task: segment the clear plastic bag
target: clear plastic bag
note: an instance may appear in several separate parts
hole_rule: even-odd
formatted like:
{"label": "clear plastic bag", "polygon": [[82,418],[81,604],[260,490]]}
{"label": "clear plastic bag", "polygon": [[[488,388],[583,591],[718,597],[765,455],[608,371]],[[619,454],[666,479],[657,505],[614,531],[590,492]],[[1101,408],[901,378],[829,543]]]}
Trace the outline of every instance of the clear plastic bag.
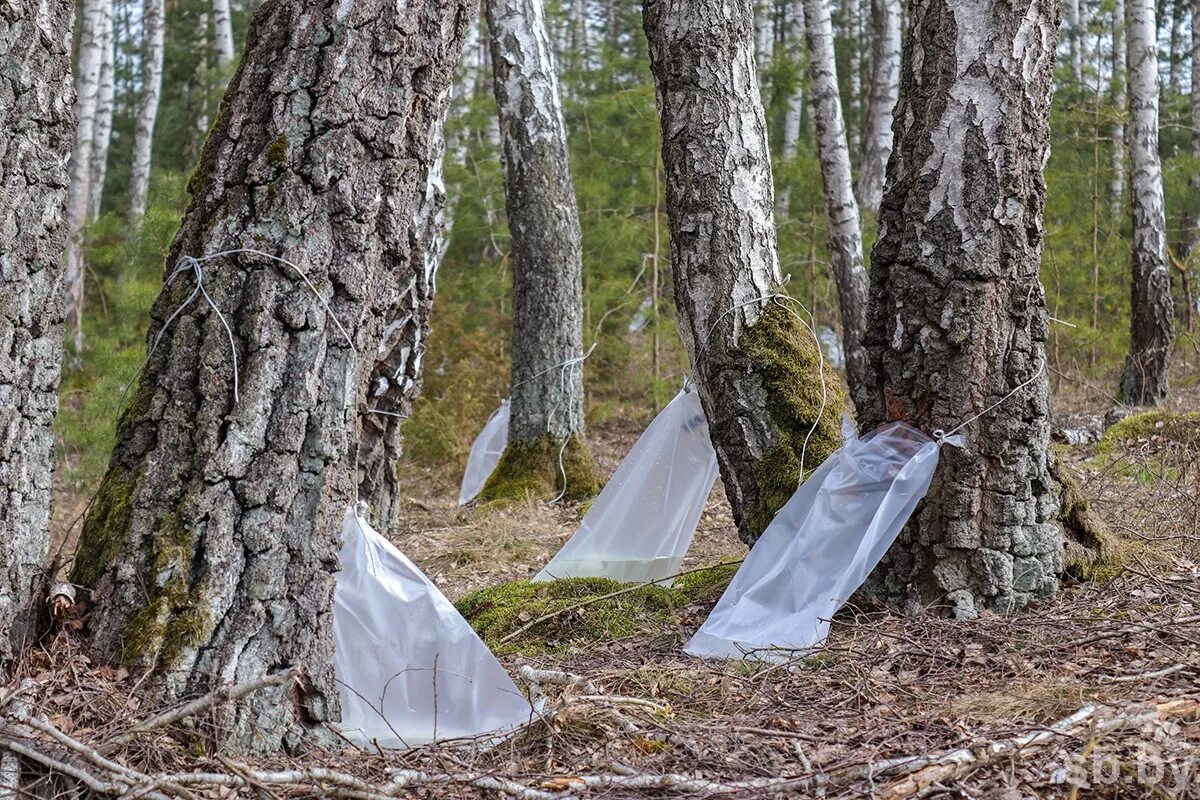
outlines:
{"label": "clear plastic bag", "polygon": [[[864,581],[889,548],[928,488],[938,461],[939,443],[909,425],[895,422],[857,439],[847,420],[845,444],[810,476],[778,513],[749,554],[707,619],[684,650],[700,657],[787,660],[794,651],[818,646],[828,635],[831,617]],[[959,437],[949,437],[945,443],[959,444]]]}
{"label": "clear plastic bag", "polygon": [[470,503],[480,493],[499,461],[507,445],[510,413],[510,401],[506,399],[488,421],[473,443],[468,459],[460,491],[459,505]]}
{"label": "clear plastic bag", "polygon": [[569,577],[608,577],[624,582],[656,582],[678,573],[717,475],[717,463],[699,397],[694,390],[684,389],[657,415],[617,469],[591,507],[578,530],[534,580],[543,581]]}
{"label": "clear plastic bag", "polygon": [[533,707],[477,634],[436,587],[411,561],[369,526],[361,514],[351,508],[344,518],[341,570],[336,577],[334,616],[335,666],[343,717],[336,727],[349,740],[362,747],[402,748],[444,739],[480,736],[525,724],[534,713]]}

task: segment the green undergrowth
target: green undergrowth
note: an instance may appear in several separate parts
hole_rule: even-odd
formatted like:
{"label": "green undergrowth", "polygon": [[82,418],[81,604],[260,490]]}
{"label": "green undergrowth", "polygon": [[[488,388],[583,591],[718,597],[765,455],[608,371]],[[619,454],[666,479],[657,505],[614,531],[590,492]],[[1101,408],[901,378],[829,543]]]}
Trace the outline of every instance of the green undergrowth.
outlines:
{"label": "green undergrowth", "polygon": [[586,648],[645,632],[655,631],[676,621],[679,610],[691,604],[715,602],[736,571],[737,564],[724,564],[682,576],[674,586],[623,584],[610,578],[572,578],[540,583],[520,580],[478,590],[461,599],[456,606],[489,646],[498,654],[529,655],[568,648]]}

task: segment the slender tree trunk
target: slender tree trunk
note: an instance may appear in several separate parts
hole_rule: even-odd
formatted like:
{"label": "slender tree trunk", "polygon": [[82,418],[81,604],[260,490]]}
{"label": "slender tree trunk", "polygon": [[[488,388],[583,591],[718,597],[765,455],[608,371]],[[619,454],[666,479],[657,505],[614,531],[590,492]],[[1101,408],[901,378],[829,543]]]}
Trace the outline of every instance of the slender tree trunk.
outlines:
{"label": "slender tree trunk", "polygon": [[1154,0],[1127,0],[1130,123],[1129,140],[1131,169],[1133,233],[1131,299],[1131,340],[1122,380],[1122,400],[1130,405],[1154,405],[1167,398],[1174,326],[1167,252],[1163,178],[1159,152],[1159,83]]}
{"label": "slender tree trunk", "polygon": [[81,29],[75,67],[75,114],[77,119],[76,138],[71,157],[69,189],[66,213],[67,234],[66,259],[66,313],[77,357],[83,344],[82,321],[84,298],[84,237],[88,216],[90,195],[89,190],[100,78],[105,9],[111,7],[111,0],[83,0],[81,17]]}
{"label": "slender tree trunk", "polygon": [[[1193,158],[1200,160],[1200,0],[1192,0],[1191,5],[1190,27],[1191,47],[1190,55],[1191,63],[1190,110],[1192,153]],[[1184,275],[1185,281],[1194,261],[1190,256],[1196,246],[1198,230],[1200,230],[1200,209],[1194,205],[1200,201],[1200,173],[1194,172],[1188,181],[1191,194],[1189,207],[1184,215],[1180,251],[1185,262]],[[1186,307],[1187,331],[1191,331],[1190,319],[1194,310],[1189,300]]]}
{"label": "slender tree trunk", "polygon": [[164,0],[143,0],[143,27],[144,43],[142,69],[142,90],[135,123],[129,195],[130,215],[134,221],[139,221],[144,216],[151,170],[153,140],[162,88],[165,24]]}
{"label": "slender tree trunk", "polygon": [[229,0],[212,0],[214,39],[218,65],[223,66],[232,62],[236,55],[232,26],[232,18]]}
{"label": "slender tree trunk", "polygon": [[1177,95],[1181,93],[1184,56],[1183,31],[1183,23],[1186,12],[1186,0],[1168,0],[1163,7],[1163,11],[1170,14],[1168,62],[1168,89],[1172,94]]}
{"label": "slender tree trunk", "polygon": [[1071,77],[1078,89],[1083,79],[1083,57],[1082,36],[1083,30],[1081,18],[1081,0],[1064,0],[1064,18],[1063,25],[1068,48],[1068,54]]}
{"label": "slender tree trunk", "polygon": [[0,528],[4,538],[0,553],[0,664],[6,665],[21,649],[36,619],[43,564],[47,556],[55,441],[53,425],[58,407],[58,389],[63,347],[62,257],[67,233],[64,216],[68,181],[67,163],[73,143],[71,56],[74,3],[69,0],[0,5],[0,49],[5,55],[0,71],[0,229],[6,232],[0,243],[0,487]]}
{"label": "slender tree trunk", "polygon": [[111,0],[105,4],[101,44],[101,63],[97,93],[97,99],[88,185],[88,220],[95,220],[100,215],[107,170],[108,157],[112,134],[115,87],[114,81],[115,59],[114,12]]}
{"label": "slender tree trunk", "polygon": [[868,283],[864,262],[859,209],[854,195],[848,146],[838,87],[833,33],[828,0],[805,0],[810,86],[810,101],[815,124],[824,190],[831,262],[837,288],[842,321],[843,346],[846,354],[847,379],[852,392],[865,380],[865,355],[861,347],[867,305]]}
{"label": "slender tree trunk", "polygon": [[758,6],[755,12],[755,19],[756,59],[760,75],[764,75],[769,68],[773,55],[774,43],[773,32],[774,0],[758,0]]}
{"label": "slender tree trunk", "polygon": [[813,469],[838,446],[837,425],[844,402],[832,370],[823,370],[814,336],[793,313],[791,304],[763,298],[779,291],[781,280],[773,215],[772,180],[764,114],[755,70],[754,24],[751,0],[646,0],[643,13],[661,120],[673,278],[680,333],[689,353],[727,493],[742,540],[754,543],[776,512],[792,495],[804,471]]}
{"label": "slender tree trunk", "polygon": [[571,176],[557,72],[548,37],[542,0],[485,0],[505,173],[506,204],[512,241],[514,284],[512,389],[508,448],[480,496],[493,497],[530,493],[549,498],[561,491],[574,498],[590,495],[598,488],[595,467],[584,434],[582,365],[560,366],[583,355],[582,249],[575,191]]}
{"label": "slender tree trunk", "polygon": [[[792,0],[788,3],[790,10],[790,22],[787,32],[788,54],[795,83],[787,99],[781,154],[784,161],[796,158],[801,131],[805,101],[805,79],[806,67],[804,37],[805,23],[803,0]],[[776,195],[776,213],[782,220],[790,217],[792,188],[786,181]]]}
{"label": "slender tree trunk", "polygon": [[857,396],[862,429],[899,418],[929,433],[961,427],[965,448],[943,447],[940,466],[926,497],[866,586],[895,604],[948,603],[959,616],[970,617],[985,609],[1004,613],[1056,592],[1063,551],[1062,531],[1057,522],[1059,492],[1049,472],[1049,386],[1045,347],[1049,321],[1038,273],[1044,237],[1045,186],[1042,169],[1049,149],[1049,124],[1060,6],[1028,0],[1005,4],[919,0],[909,6],[910,22],[904,48],[896,141],[880,216],[880,236],[873,253],[867,342],[872,379]]}
{"label": "slender tree trunk", "polygon": [[1125,0],[1115,0],[1113,15],[1111,82],[1111,104],[1116,113],[1112,134],[1113,139],[1111,153],[1111,180],[1109,192],[1110,202],[1118,207],[1124,203],[1126,187],[1125,181],[1126,173],[1125,155],[1127,146],[1124,116],[1128,111],[1126,92],[1127,61]]}
{"label": "slender tree trunk", "polygon": [[[847,140],[852,152],[856,155],[861,153],[862,60],[861,40],[862,28],[863,0],[843,0],[843,8],[845,20],[845,34],[849,47],[847,62],[848,109]],[[816,21],[806,0],[806,9],[808,18]],[[826,14],[830,14],[830,0],[823,0],[826,7]],[[830,50],[834,50],[831,23]]]}
{"label": "slender tree trunk", "polygon": [[[296,664],[307,672],[302,685],[266,690],[215,721],[234,745],[266,749],[293,742],[309,726],[337,717],[330,628],[341,519],[355,495],[356,424],[386,327],[414,309],[412,242],[440,144],[440,119],[473,9],[468,3],[272,0],[261,6],[251,25],[245,57],[234,75],[189,186],[193,198],[167,259],[168,280],[153,308],[148,362],[121,418],[111,463],[85,524],[72,578],[91,590],[88,636],[94,655],[152,669],[151,683],[169,698],[192,694]],[[298,270],[253,253],[227,254],[202,264],[205,294],[194,298],[196,279],[187,258],[250,247],[288,259]]]}
{"label": "slender tree trunk", "polygon": [[898,98],[901,49],[901,10],[899,0],[871,0],[872,42],[872,65],[870,94],[867,116],[865,147],[856,188],[859,203],[873,214],[878,212],[882,196],[887,163],[892,147],[892,114]]}

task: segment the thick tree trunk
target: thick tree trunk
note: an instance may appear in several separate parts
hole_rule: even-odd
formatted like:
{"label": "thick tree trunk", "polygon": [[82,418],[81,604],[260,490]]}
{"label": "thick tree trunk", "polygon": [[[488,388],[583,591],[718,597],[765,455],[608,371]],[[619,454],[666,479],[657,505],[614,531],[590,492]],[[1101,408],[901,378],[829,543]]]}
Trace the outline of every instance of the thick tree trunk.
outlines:
{"label": "thick tree trunk", "polygon": [[[472,11],[469,3],[267,0],[252,22],[245,56],[231,82],[189,188],[193,199],[169,255],[167,283],[153,308],[148,362],[118,425],[118,440],[104,481],[85,523],[72,580],[91,589],[88,637],[95,655],[153,669],[153,682],[167,697],[192,694],[296,664],[307,672],[302,686],[267,690],[220,721],[236,745],[266,749],[293,741],[305,726],[332,718],[338,711],[332,666],[332,596],[342,516],[355,497],[356,425],[386,326],[414,310],[413,220],[420,219],[431,170],[440,150],[440,120]],[[254,253],[224,255],[203,263],[204,295],[192,298],[197,278],[186,259],[249,247],[288,259],[299,271]]]}
{"label": "thick tree trunk", "polygon": [[142,90],[135,123],[129,194],[130,216],[136,223],[144,216],[151,170],[153,140],[162,88],[165,22],[164,0],[143,0],[143,31],[144,39],[142,79]]}
{"label": "thick tree trunk", "polygon": [[1127,64],[1125,0],[1115,0],[1113,13],[1112,52],[1110,98],[1113,107],[1116,111],[1112,134],[1112,143],[1110,167],[1112,173],[1109,191],[1110,202],[1119,208],[1125,201],[1126,179],[1125,153],[1127,148],[1125,123],[1123,115],[1127,110],[1126,86]]}
{"label": "thick tree trunk", "polygon": [[508,448],[481,495],[489,498],[529,494],[550,498],[562,491],[571,499],[590,495],[598,488],[594,464],[584,436],[582,364],[561,366],[583,355],[582,251],[577,206],[570,168],[557,71],[547,32],[542,0],[485,0],[505,175],[506,205],[512,241],[514,284],[511,411]]}
{"label": "thick tree trunk", "polygon": [[231,11],[229,0],[212,0],[214,32],[214,42],[217,55],[218,64],[223,66],[232,62],[236,55],[233,35]]}
{"label": "thick tree trunk", "polygon": [[383,529],[392,529],[396,522],[400,486],[396,469],[402,453],[401,424],[409,417],[422,385],[423,363],[438,270],[448,244],[446,233],[449,222],[443,173],[445,149],[445,122],[450,103],[447,99],[435,128],[430,133],[431,158],[418,165],[423,172],[415,177],[424,190],[418,200],[409,232],[407,282],[401,289],[403,301],[385,327],[367,394],[368,404],[360,422],[359,475],[361,497],[367,501]]}
{"label": "thick tree trunk", "polygon": [[764,116],[754,62],[753,17],[750,0],[647,0],[643,14],[661,117],[673,275],[680,333],[689,353],[726,489],[742,539],[752,544],[795,489],[803,472],[820,464],[838,445],[838,419],[845,405],[834,373],[823,369],[814,336],[783,301],[763,299],[778,291],[781,280],[773,215],[772,179]]}
{"label": "thick tree trunk", "polygon": [[115,45],[114,12],[111,1],[105,4],[101,41],[101,64],[100,68],[88,185],[88,220],[93,221],[100,215],[107,170],[108,157],[112,136],[115,88]]}
{"label": "thick tree trunk", "polygon": [[897,100],[899,87],[901,45],[901,8],[898,0],[871,0],[872,44],[872,61],[870,94],[867,116],[865,145],[856,187],[858,202],[873,214],[878,213],[888,161],[892,147],[892,114]]}
{"label": "thick tree trunk", "polygon": [[824,190],[831,263],[838,291],[848,383],[853,394],[865,379],[865,356],[861,346],[866,314],[868,283],[864,262],[859,209],[854,194],[848,145],[838,89],[833,33],[828,0],[805,0],[810,86],[810,101],[815,124]]}
{"label": "thick tree trunk", "polygon": [[101,68],[103,59],[102,45],[106,9],[111,10],[111,0],[84,0],[81,13],[81,26],[75,69],[75,113],[77,120],[76,137],[71,157],[69,189],[66,213],[67,236],[66,257],[66,314],[77,356],[82,348],[82,320],[84,300],[84,236],[88,218],[90,194],[89,183],[91,173]]}
{"label": "thick tree trunk", "polygon": [[7,664],[20,649],[36,618],[38,590],[48,546],[54,455],[54,419],[56,415],[63,340],[62,258],[67,232],[64,218],[68,179],[67,163],[73,140],[71,53],[74,3],[69,0],[0,5],[0,106],[0,243],[0,531],[4,532],[0,555],[0,664]]}
{"label": "thick tree trunk", "polygon": [[1154,0],[1127,0],[1130,124],[1129,138],[1132,196],[1133,245],[1132,251],[1131,340],[1122,380],[1122,400],[1130,405],[1154,405],[1167,398],[1174,327],[1167,253],[1163,178],[1159,152],[1159,83]]}
{"label": "thick tree trunk", "polygon": [[926,497],[866,586],[895,604],[949,603],[957,615],[970,617],[985,609],[1004,613],[1056,592],[1064,542],[1057,518],[1059,492],[1048,471],[1049,387],[1045,347],[1049,319],[1038,273],[1043,242],[1044,179],[1042,170],[1049,148],[1049,119],[1059,6],[1030,0],[1007,4],[921,0],[909,6],[910,26],[905,40],[895,146],[880,215],[880,236],[873,251],[867,344],[872,378],[857,397],[862,429],[900,418],[927,432],[962,427],[965,448],[943,447],[940,466]]}

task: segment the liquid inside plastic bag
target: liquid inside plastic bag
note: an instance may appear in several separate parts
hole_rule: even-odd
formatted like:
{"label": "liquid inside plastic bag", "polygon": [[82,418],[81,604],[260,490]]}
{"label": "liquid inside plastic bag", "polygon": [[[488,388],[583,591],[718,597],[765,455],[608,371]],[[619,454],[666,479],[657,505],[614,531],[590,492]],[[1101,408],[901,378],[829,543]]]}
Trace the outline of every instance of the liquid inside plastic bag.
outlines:
{"label": "liquid inside plastic bag", "polygon": [[[816,469],[781,509],[751,551],[708,618],[686,646],[686,652],[703,657],[737,659],[788,660],[793,652],[821,644],[828,634],[832,616],[861,584],[886,553],[928,488],[938,461],[939,444],[918,430],[903,423],[894,423],[857,438],[847,419],[845,444]],[[945,443],[960,444],[960,437],[949,437]]]}
{"label": "liquid inside plastic bag", "polygon": [[336,577],[334,615],[335,667],[343,718],[336,726],[345,737],[360,747],[397,749],[444,739],[481,736],[527,723],[535,711],[481,639],[447,599],[416,566],[370,526],[363,516],[351,508],[344,517],[341,570]]}
{"label": "liquid inside plastic bag", "polygon": [[697,392],[685,388],[659,413],[636,443],[587,512],[580,529],[533,580],[544,581],[569,577],[608,577],[624,582],[656,582],[678,573],[717,475],[717,461]]}
{"label": "liquid inside plastic bag", "polygon": [[510,413],[510,401],[506,399],[488,421],[473,443],[468,459],[460,491],[459,505],[464,505],[475,499],[481,491],[498,463],[507,445]]}

